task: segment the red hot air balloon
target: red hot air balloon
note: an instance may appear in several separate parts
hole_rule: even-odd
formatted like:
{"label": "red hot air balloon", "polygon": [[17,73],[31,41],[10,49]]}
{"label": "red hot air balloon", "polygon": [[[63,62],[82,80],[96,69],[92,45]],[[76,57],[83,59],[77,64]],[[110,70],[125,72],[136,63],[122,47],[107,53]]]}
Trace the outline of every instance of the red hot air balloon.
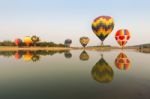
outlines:
{"label": "red hot air balloon", "polygon": [[129,40],[131,36],[129,31],[126,29],[121,29],[117,31],[115,37],[115,38],[119,45],[123,48],[126,44],[128,40]]}
{"label": "red hot air balloon", "polygon": [[16,41],[15,42],[16,46],[19,46],[22,42],[22,40],[18,38],[14,40]]}

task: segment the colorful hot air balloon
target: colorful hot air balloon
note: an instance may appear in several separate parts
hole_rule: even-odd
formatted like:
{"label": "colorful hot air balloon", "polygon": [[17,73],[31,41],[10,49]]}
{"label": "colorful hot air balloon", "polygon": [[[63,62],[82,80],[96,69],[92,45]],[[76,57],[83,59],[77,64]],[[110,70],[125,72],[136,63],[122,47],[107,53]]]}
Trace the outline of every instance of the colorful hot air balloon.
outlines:
{"label": "colorful hot air balloon", "polygon": [[24,38],[24,43],[28,46],[30,46],[32,44],[32,40],[31,37],[27,36]]}
{"label": "colorful hot air balloon", "polygon": [[80,40],[80,42],[83,47],[87,46],[88,42],[89,44],[90,39],[87,37],[81,37]]}
{"label": "colorful hot air balloon", "polygon": [[115,37],[115,38],[119,45],[123,48],[127,42],[130,38],[131,37],[130,32],[126,29],[121,29],[117,31]]}
{"label": "colorful hot air balloon", "polygon": [[22,40],[18,38],[16,39],[15,40],[15,44],[16,46],[20,46],[22,42]]}
{"label": "colorful hot air balloon", "polygon": [[113,70],[109,64],[103,59],[103,56],[94,66],[91,72],[93,79],[99,82],[100,83],[109,83],[113,80],[114,74]]}
{"label": "colorful hot air balloon", "polygon": [[92,29],[93,31],[96,35],[102,42],[101,46],[102,44],[103,46],[103,42],[108,35],[113,31],[114,27],[114,21],[112,17],[108,16],[101,16],[97,18],[93,21],[92,25]]}
{"label": "colorful hot air balloon", "polygon": [[85,61],[89,60],[89,56],[87,52],[85,51],[83,51],[80,55],[80,60]]}
{"label": "colorful hot air balloon", "polygon": [[71,43],[72,45],[72,40],[70,39],[66,39],[64,42],[65,45],[69,47],[70,47]]}
{"label": "colorful hot air balloon", "polygon": [[115,64],[118,69],[123,70],[127,70],[131,67],[131,63],[127,56],[123,53],[120,53],[117,57],[115,61]]}

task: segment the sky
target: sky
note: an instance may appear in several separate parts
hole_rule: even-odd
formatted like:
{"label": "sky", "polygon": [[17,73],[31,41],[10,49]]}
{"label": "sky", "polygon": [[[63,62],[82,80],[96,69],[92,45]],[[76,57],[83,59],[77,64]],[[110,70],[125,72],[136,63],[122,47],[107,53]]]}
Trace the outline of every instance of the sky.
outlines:
{"label": "sky", "polygon": [[104,44],[107,45],[114,45],[119,46],[115,40],[114,36],[116,31],[120,29],[127,29],[130,31],[132,38],[128,41],[127,45],[134,45],[146,43],[150,43],[150,28],[149,30],[150,22],[150,0],[0,0],[0,41],[7,40],[14,40],[15,38],[19,38],[23,39],[25,36],[29,36],[36,35],[40,37],[42,41],[52,41],[56,43],[63,43],[65,39],[70,38],[73,42],[72,46],[81,46],[79,42],[79,37],[86,36],[90,38],[90,42],[89,45],[99,45],[102,43],[93,32],[91,28],[91,24],[96,17],[103,15],[112,16],[115,22],[115,27],[112,33],[105,39]]}

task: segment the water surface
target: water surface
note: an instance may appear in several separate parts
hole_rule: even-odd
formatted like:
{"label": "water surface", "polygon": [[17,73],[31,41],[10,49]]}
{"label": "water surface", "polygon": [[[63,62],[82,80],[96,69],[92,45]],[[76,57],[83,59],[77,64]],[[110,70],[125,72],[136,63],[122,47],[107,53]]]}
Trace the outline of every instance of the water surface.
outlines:
{"label": "water surface", "polygon": [[0,98],[6,98],[31,99],[150,99],[150,63],[149,58],[150,60],[150,54],[141,53],[132,51],[110,51],[106,52],[92,51],[87,51],[77,50],[79,51],[61,52],[50,52],[46,51],[44,52],[40,51],[36,52],[0,52]]}

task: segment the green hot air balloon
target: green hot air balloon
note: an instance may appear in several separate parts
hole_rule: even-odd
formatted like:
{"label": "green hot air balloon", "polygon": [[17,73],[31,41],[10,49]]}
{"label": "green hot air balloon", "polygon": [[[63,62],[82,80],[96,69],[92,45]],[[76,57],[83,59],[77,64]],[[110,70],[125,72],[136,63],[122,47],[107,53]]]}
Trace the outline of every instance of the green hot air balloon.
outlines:
{"label": "green hot air balloon", "polygon": [[112,69],[110,65],[109,67],[109,65],[103,58],[103,56],[94,66],[91,72],[93,79],[100,83],[109,83],[113,80],[114,74],[113,69]]}
{"label": "green hot air balloon", "polygon": [[103,46],[103,42],[108,35],[113,31],[114,25],[114,21],[112,17],[108,16],[101,16],[97,18],[93,21],[92,25],[92,29],[93,31],[96,35],[102,42],[101,46],[102,44]]}

